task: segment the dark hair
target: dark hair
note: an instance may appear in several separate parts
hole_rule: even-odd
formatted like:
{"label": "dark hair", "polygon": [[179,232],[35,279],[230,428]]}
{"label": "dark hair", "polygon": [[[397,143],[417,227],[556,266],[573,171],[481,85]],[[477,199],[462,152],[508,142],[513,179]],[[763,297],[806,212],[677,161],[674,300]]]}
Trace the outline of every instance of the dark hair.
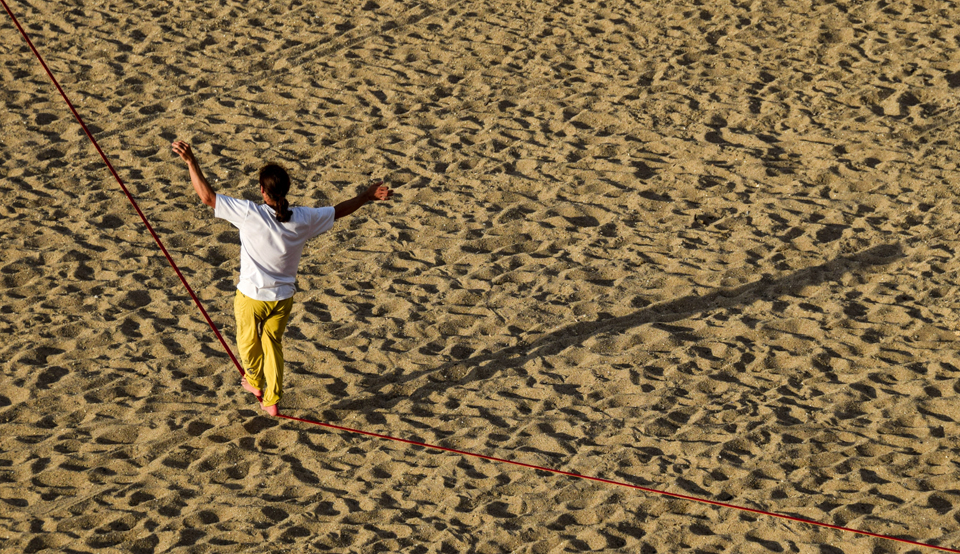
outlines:
{"label": "dark hair", "polygon": [[286,199],[291,184],[289,176],[283,168],[275,164],[269,164],[260,169],[259,176],[259,184],[265,193],[275,204],[276,218],[278,222],[286,222],[290,220],[292,212]]}

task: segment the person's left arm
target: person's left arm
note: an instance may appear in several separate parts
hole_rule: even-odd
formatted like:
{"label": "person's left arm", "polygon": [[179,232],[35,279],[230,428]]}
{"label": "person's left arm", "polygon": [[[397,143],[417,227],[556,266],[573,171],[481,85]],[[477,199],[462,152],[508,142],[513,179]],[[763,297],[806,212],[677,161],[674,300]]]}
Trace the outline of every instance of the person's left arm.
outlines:
{"label": "person's left arm", "polygon": [[393,191],[381,183],[376,183],[369,186],[367,190],[356,197],[338,204],[334,206],[335,212],[335,220],[351,214],[368,202],[380,200],[381,201],[387,200],[392,197]]}
{"label": "person's left arm", "polygon": [[177,141],[171,144],[173,151],[181,157],[187,164],[193,188],[204,204],[212,208],[216,209],[216,194],[203,174],[189,144],[182,141]]}

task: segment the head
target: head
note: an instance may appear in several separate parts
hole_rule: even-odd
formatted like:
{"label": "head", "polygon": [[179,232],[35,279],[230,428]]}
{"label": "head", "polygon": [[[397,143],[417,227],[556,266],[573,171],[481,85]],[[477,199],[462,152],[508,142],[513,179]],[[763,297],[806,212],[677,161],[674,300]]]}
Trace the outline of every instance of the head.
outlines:
{"label": "head", "polygon": [[267,164],[259,171],[259,182],[261,191],[267,204],[274,208],[277,221],[282,222],[289,221],[292,214],[289,207],[286,197],[291,185],[289,176],[283,168],[276,164]]}

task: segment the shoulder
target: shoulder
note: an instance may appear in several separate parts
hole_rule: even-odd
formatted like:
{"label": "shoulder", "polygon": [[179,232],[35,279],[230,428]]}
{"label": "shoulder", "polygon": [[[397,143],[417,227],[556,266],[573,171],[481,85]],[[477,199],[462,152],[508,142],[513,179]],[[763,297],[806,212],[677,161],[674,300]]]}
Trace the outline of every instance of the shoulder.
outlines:
{"label": "shoulder", "polygon": [[253,202],[243,199],[232,197],[228,195],[217,193],[216,196],[218,200],[223,200],[229,203],[240,205],[252,205]]}
{"label": "shoulder", "polygon": [[308,207],[293,207],[295,218],[309,226],[312,230],[312,234],[318,234],[332,228],[335,218],[335,209],[332,207],[322,207],[318,208]]}
{"label": "shoulder", "polygon": [[299,211],[304,216],[308,219],[324,219],[327,217],[331,217],[334,213],[334,208],[329,206],[316,208],[317,207],[309,207],[298,206],[290,208],[295,212]]}
{"label": "shoulder", "polygon": [[255,204],[250,201],[221,194],[216,194],[215,216],[220,218],[229,219],[243,217],[255,208]]}

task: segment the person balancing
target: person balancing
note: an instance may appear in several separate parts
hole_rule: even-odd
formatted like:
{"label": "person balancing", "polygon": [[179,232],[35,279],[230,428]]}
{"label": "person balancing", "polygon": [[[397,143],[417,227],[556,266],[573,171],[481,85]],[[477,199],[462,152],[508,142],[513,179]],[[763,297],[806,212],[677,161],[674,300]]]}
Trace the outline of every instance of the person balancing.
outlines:
{"label": "person balancing", "polygon": [[216,193],[204,176],[189,144],[182,141],[174,141],[171,148],[187,165],[192,185],[201,202],[214,209],[214,216],[227,221],[239,229],[240,241],[240,271],[234,305],[236,321],[236,340],[245,374],[241,383],[244,389],[256,396],[262,409],[272,416],[279,415],[279,402],[282,396],[283,368],[282,337],[291,314],[297,271],[303,250],[307,241],[331,229],[335,221],[354,212],[368,202],[389,200],[394,192],[381,183],[372,184],[360,195],[329,208],[291,207],[286,197],[291,185],[289,174],[280,165],[268,164],[259,170],[259,183],[264,205]]}

